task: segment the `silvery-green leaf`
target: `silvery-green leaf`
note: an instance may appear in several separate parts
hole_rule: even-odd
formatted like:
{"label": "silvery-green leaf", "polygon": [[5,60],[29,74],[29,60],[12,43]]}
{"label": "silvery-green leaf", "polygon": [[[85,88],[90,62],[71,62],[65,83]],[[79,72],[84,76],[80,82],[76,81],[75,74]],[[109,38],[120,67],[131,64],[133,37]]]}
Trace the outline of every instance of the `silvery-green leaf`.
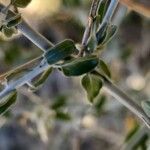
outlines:
{"label": "silvery-green leaf", "polygon": [[98,78],[92,75],[86,74],[88,75],[85,75],[82,79],[82,85],[86,91],[87,92],[87,96],[90,102],[93,102],[95,97],[99,94],[100,88],[101,90],[103,83],[102,85],[102,81]]}
{"label": "silvery-green leaf", "polygon": [[43,85],[43,84],[47,79],[52,72],[52,68],[53,69],[51,66],[50,68],[46,70],[41,74],[39,78],[35,80],[36,81],[32,83],[33,88],[34,87],[36,88],[34,89],[32,89],[32,88],[31,86],[31,91],[32,90],[35,90],[42,85]]}
{"label": "silvery-green leaf", "polygon": [[21,22],[22,18],[21,20],[21,16],[22,15],[18,14],[17,15],[13,17],[8,20],[7,21],[7,27],[9,28],[17,25]]}
{"label": "silvery-green leaf", "polygon": [[108,29],[106,38],[105,39],[103,43],[104,44],[106,44],[113,38],[117,31],[117,26],[115,25],[111,25]]}
{"label": "silvery-green leaf", "polygon": [[107,34],[108,24],[107,22],[103,24],[100,28],[96,34],[97,42],[98,45],[102,44],[106,38]]}
{"label": "silvery-green leaf", "polygon": [[142,107],[145,113],[150,117],[150,101],[142,101]]}
{"label": "silvery-green leaf", "polygon": [[2,29],[3,34],[7,37],[9,38],[10,37],[15,33],[16,33],[16,29],[14,28],[9,28],[5,26],[3,26]]}
{"label": "silvery-green leaf", "polygon": [[85,57],[77,58],[65,63],[62,65],[62,69],[65,75],[68,76],[79,76],[83,74],[87,73],[91,71],[97,66],[98,62],[98,58],[95,56],[87,56]]}
{"label": "silvery-green leaf", "polygon": [[100,22],[98,23],[101,23],[106,13],[108,7],[110,3],[110,1],[108,0],[104,0],[106,1],[102,1],[99,8],[98,13],[100,16]]}
{"label": "silvery-green leaf", "polygon": [[111,78],[111,73],[108,67],[104,61],[100,59],[99,58],[99,62],[97,68],[98,72],[99,72],[104,75],[110,78]]}
{"label": "silvery-green leaf", "polygon": [[76,48],[74,42],[71,40],[66,40],[62,42],[49,49],[44,55],[44,57],[45,57],[47,61],[50,65],[53,64],[57,63],[57,62],[66,58],[72,54],[76,52]]}
{"label": "silvery-green leaf", "polygon": [[0,104],[0,114],[2,114],[9,109],[9,107],[15,103],[17,98],[17,93],[18,92],[14,91],[12,92],[6,96],[1,100],[3,102],[1,103]]}
{"label": "silvery-green leaf", "polygon": [[11,0],[11,4],[12,4],[17,7],[24,8],[33,0]]}

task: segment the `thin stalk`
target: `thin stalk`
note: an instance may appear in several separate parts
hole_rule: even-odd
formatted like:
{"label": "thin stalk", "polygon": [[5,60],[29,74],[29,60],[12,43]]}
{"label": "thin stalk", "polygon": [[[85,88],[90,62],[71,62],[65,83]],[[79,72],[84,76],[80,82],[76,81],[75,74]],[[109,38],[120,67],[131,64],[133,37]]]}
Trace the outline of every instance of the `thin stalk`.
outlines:
{"label": "thin stalk", "polygon": [[100,72],[94,71],[91,73],[99,77],[103,80],[104,86],[107,92],[115,98],[126,107],[142,120],[147,126],[149,129],[150,127],[150,119],[140,106],[136,103],[133,101],[135,100],[133,100],[123,92],[115,85],[112,82],[112,81],[107,78],[99,73]]}

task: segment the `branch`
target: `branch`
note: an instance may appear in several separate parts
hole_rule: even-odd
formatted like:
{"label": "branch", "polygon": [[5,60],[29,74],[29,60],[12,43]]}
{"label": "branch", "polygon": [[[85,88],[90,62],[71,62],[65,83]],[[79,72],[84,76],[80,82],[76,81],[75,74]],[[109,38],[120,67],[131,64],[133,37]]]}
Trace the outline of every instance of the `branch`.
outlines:
{"label": "branch", "polygon": [[[53,46],[53,44],[43,36],[39,33],[26,23],[27,22],[22,19],[22,22],[21,23],[17,25],[17,27],[23,35],[29,39],[31,41],[38,47],[42,50],[45,51],[49,48]],[[9,10],[8,13],[9,16],[11,17],[15,15],[15,13]],[[0,13],[5,7],[4,5],[0,3]]]}
{"label": "branch", "polygon": [[121,3],[126,6],[130,9],[136,11],[136,12],[141,14],[149,18],[150,18],[150,8],[149,4],[148,6],[137,2],[132,0],[120,0],[120,4]]}
{"label": "branch", "polygon": [[99,6],[101,2],[101,0],[93,0],[91,7],[90,13],[89,14],[88,23],[85,30],[82,40],[82,46],[81,50],[79,54],[79,56],[82,56],[86,47],[88,43],[89,38],[91,34],[92,27],[94,22],[95,17],[96,17]]}
{"label": "branch", "polygon": [[30,70],[32,71],[30,71],[24,75],[19,78],[19,77],[15,80],[10,81],[8,85],[7,84],[3,91],[0,92],[0,100],[14,90],[20,87],[29,82],[33,79],[38,75],[44,71],[49,68],[49,64],[48,64],[46,59],[42,58],[44,59],[40,62],[41,63],[34,68]]}
{"label": "branch", "polygon": [[104,84],[104,86],[107,92],[114,97],[121,103],[131,111],[137,116],[146,124],[149,129],[150,127],[150,119],[140,106],[136,103],[129,97],[123,92],[115,85],[112,82],[112,81],[107,78],[96,71],[93,71],[92,73],[97,76],[101,78],[103,80]]}

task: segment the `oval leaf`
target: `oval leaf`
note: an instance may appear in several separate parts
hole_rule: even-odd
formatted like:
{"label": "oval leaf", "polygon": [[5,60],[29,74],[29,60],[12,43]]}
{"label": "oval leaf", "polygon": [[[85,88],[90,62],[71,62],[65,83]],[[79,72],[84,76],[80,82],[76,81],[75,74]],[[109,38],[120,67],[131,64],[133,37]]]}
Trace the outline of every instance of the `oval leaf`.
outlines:
{"label": "oval leaf", "polygon": [[44,55],[44,56],[47,60],[47,61],[50,65],[55,63],[66,58],[67,57],[76,52],[76,48],[74,42],[71,40],[66,40],[49,49]]}
{"label": "oval leaf", "polygon": [[2,103],[0,103],[0,116],[2,114],[9,109],[10,106],[16,102],[17,97],[17,93],[18,92],[14,91],[12,92],[2,99],[2,101],[5,101]]}
{"label": "oval leaf", "polygon": [[20,22],[21,24],[21,21],[22,19],[20,14],[17,14],[17,15],[11,18],[7,21],[7,26],[8,28],[18,25]]}
{"label": "oval leaf", "polygon": [[[31,88],[30,86],[30,90],[37,90],[37,88],[43,85],[43,84],[47,79],[52,72],[52,68],[50,66],[50,68],[44,71],[41,76],[37,79],[35,80],[37,81],[33,82]],[[34,88],[33,89],[33,87],[34,87]]]}
{"label": "oval leaf", "polygon": [[62,65],[62,69],[65,75],[68,76],[78,76],[89,72],[93,70],[98,64],[98,58],[95,56],[85,56],[87,57],[83,57],[72,60]]}
{"label": "oval leaf", "polygon": [[93,102],[95,97],[97,97],[98,93],[99,95],[100,88],[101,90],[103,83],[102,85],[102,81],[98,78],[92,75],[85,75],[82,79],[82,85],[86,91],[87,92],[87,96],[90,102]]}
{"label": "oval leaf", "polygon": [[150,117],[150,101],[143,101],[142,103],[142,107],[145,113]]}
{"label": "oval leaf", "polygon": [[111,78],[111,73],[108,67],[104,61],[100,59],[99,62],[98,66],[97,67],[98,72],[99,72],[105,75],[110,78]]}
{"label": "oval leaf", "polygon": [[11,4],[17,7],[24,8],[33,0],[11,0]]}
{"label": "oval leaf", "polygon": [[111,40],[114,36],[116,34],[118,27],[115,25],[111,25],[108,29],[107,35],[103,43],[103,44],[107,44],[110,40],[111,42]]}
{"label": "oval leaf", "polygon": [[8,28],[7,26],[3,26],[2,28],[2,32],[5,36],[9,38],[10,37],[14,34],[16,33],[16,29],[14,28]]}
{"label": "oval leaf", "polygon": [[108,23],[104,23],[100,28],[96,34],[97,42],[98,45],[102,44],[106,38],[107,35]]}

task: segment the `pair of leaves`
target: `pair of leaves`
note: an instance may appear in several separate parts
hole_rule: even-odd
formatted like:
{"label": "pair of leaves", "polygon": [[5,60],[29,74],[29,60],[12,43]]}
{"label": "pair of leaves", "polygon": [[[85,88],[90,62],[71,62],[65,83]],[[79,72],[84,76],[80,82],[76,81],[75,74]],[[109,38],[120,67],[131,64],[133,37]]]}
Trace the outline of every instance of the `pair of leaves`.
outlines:
{"label": "pair of leaves", "polygon": [[61,65],[63,73],[67,76],[79,76],[83,74],[87,73],[93,70],[98,64],[98,58],[95,56],[86,56],[84,57],[79,58],[75,59],[74,59]]}
{"label": "pair of leaves", "polygon": [[1,98],[2,103],[0,103],[0,115],[6,112],[9,108],[9,107],[15,103],[17,98],[17,93],[18,92],[14,91],[12,92],[6,96],[2,99]]}
{"label": "pair of leaves", "polygon": [[32,0],[11,0],[11,4],[17,7],[23,8],[27,7]]}
{"label": "pair of leaves", "polygon": [[87,93],[88,100],[91,102],[93,102],[96,97],[98,96],[99,92],[102,87],[103,84],[100,78],[97,78],[97,77],[93,75],[88,74],[86,75],[82,78],[82,85],[86,91]]}

